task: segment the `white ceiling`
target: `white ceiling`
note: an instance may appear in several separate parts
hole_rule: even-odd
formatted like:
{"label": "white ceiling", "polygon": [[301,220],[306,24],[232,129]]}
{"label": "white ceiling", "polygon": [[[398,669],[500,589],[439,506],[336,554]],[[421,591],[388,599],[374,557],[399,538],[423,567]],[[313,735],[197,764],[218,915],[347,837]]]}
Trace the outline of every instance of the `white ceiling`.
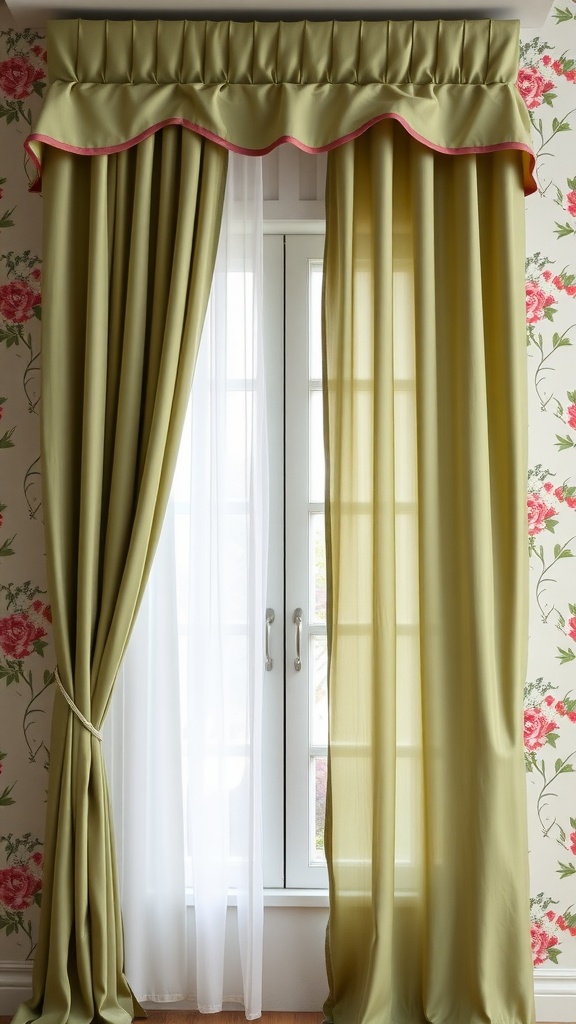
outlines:
{"label": "white ceiling", "polygon": [[551,6],[551,0],[509,0],[500,4],[495,0],[445,0],[437,5],[426,0],[409,0],[408,4],[399,0],[298,0],[5,0],[18,24],[30,26],[43,25],[48,19],[65,17],[114,18],[156,17],[203,18],[230,17],[239,20],[269,20],[311,18],[400,18],[423,17],[472,18],[483,17],[520,19],[523,27],[538,30],[542,28]]}

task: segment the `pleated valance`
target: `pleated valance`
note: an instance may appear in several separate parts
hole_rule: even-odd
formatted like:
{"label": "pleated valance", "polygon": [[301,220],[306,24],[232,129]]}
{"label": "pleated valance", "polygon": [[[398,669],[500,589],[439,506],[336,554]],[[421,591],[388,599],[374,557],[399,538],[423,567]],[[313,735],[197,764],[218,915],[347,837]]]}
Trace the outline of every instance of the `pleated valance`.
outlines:
{"label": "pleated valance", "polygon": [[168,124],[180,124],[228,148],[246,154],[264,154],[285,141],[311,152],[326,151],[360,134],[377,121],[391,117],[402,123],[410,134],[434,150],[449,153],[475,153],[513,147],[523,151],[525,192],[534,191],[529,116],[516,87],[519,27],[518,22],[487,20],[282,22],[180,21],[106,21],[64,20],[50,23],[48,30],[48,64],[49,86],[35,132],[27,139],[27,149],[41,173],[43,145],[94,156],[126,149]]}

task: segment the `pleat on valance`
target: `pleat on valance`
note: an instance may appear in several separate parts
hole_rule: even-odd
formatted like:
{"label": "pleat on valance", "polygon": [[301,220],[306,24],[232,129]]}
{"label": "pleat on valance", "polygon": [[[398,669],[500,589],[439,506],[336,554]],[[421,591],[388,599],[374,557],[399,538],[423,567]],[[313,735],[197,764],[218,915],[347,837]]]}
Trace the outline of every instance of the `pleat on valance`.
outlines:
{"label": "pleat on valance", "polygon": [[361,134],[380,119],[393,118],[402,123],[411,135],[435,150],[452,154],[514,148],[523,151],[525,192],[535,191],[528,112],[516,88],[519,23],[489,20],[353,22],[107,21],[61,20],[48,25],[49,86],[35,132],[27,140],[28,151],[41,174],[43,145],[89,155],[120,152],[168,124],[179,124],[239,153],[262,154],[287,141],[309,152],[326,151]]}

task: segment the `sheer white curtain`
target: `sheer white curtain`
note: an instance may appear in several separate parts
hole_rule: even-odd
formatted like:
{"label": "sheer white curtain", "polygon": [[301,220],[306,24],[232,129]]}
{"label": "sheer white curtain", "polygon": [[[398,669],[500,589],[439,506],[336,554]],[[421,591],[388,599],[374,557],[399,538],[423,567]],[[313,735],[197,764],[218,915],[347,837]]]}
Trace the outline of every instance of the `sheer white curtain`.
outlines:
{"label": "sheer white curtain", "polygon": [[[174,1001],[192,998],[202,1011],[215,1012],[228,1002],[242,1002],[249,1020],[261,1013],[263,904],[261,810],[261,738],[267,534],[267,457],[262,325],[262,160],[231,154],[223,220],[214,280],[169,510],[154,567],[106,724],[105,747],[114,810],[126,944],[126,971],[137,996],[143,1000]],[[233,942],[239,950],[243,992],[226,990],[224,949]],[[187,928],[185,888],[193,892],[195,929]],[[228,893],[236,895],[237,913],[227,916]],[[232,923],[237,935],[226,935]]]}

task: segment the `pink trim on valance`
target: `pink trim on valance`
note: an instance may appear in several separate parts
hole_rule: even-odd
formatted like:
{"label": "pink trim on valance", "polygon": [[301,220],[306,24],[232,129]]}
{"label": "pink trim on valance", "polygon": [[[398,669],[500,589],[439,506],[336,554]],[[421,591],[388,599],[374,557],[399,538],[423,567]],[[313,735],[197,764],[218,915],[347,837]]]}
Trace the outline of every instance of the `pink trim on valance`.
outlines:
{"label": "pink trim on valance", "polygon": [[98,148],[77,147],[40,133],[31,133],[24,142],[24,147],[36,170],[36,177],[29,187],[29,192],[41,192],[41,163],[31,146],[31,142],[38,142],[67,152],[88,156],[108,155],[121,152],[133,147],[157,132],[170,125],[178,125],[198,134],[233,152],[248,156],[263,156],[284,143],[292,144],[303,151],[311,154],[327,152],[358,137],[377,123],[384,120],[394,120],[401,124],[411,137],[433,151],[450,156],[479,154],[510,150],[516,150],[526,153],[529,158],[528,165],[524,164],[524,192],[526,196],[538,191],[534,175],[535,161],[534,153],[527,144],[512,141],[482,146],[447,148],[432,142],[414,130],[403,117],[393,112],[386,112],[373,118],[353,131],[319,147],[311,147],[291,136],[281,136],[269,145],[261,149],[252,149],[240,147],[219,136],[202,126],[181,118],[169,118],[154,124],[133,138],[111,146]]}

